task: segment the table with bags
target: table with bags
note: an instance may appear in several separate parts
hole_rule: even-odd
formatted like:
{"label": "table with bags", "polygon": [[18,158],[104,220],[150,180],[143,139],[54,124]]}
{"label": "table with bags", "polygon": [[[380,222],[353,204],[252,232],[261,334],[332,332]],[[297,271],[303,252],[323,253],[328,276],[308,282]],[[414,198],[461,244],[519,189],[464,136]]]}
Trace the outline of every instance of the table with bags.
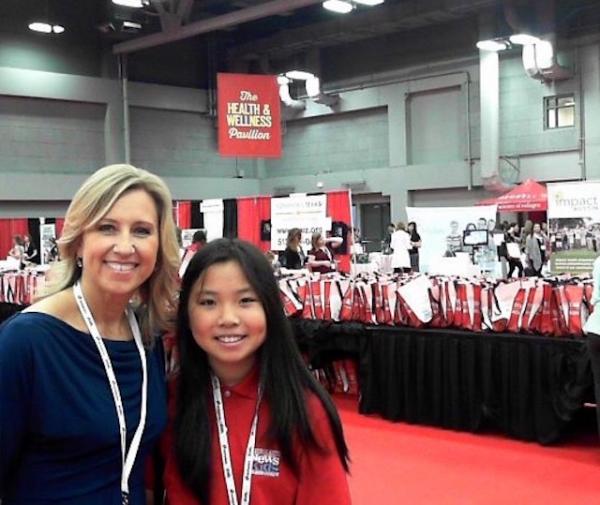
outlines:
{"label": "table with bags", "polygon": [[581,329],[589,310],[590,283],[576,279],[529,280],[514,283],[418,276],[363,278],[333,277],[320,279],[314,276],[303,279],[285,279],[281,292],[300,344],[315,368],[337,357],[354,356],[359,363],[360,413],[377,414],[387,419],[467,431],[498,430],[512,437],[546,444],[556,441],[586,402],[594,402],[591,360]]}

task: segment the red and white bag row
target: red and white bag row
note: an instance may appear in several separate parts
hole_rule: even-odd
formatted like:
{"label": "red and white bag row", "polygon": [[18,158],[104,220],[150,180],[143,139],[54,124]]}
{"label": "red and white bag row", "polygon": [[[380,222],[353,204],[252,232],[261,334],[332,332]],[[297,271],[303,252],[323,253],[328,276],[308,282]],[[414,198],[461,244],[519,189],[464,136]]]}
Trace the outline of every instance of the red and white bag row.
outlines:
{"label": "red and white bag row", "polygon": [[10,303],[20,305],[29,305],[33,302],[33,297],[37,289],[41,288],[45,279],[44,274],[35,272],[4,272],[0,274],[0,303]]}
{"label": "red and white bag row", "polygon": [[280,292],[287,315],[312,319],[359,322],[378,325],[442,328],[448,327],[473,331],[532,333],[558,337],[579,337],[583,335],[582,329],[591,309],[592,284],[590,280],[568,279],[543,279],[531,278],[507,282],[443,277],[429,277],[425,275],[371,278],[367,279],[313,274],[279,279]]}

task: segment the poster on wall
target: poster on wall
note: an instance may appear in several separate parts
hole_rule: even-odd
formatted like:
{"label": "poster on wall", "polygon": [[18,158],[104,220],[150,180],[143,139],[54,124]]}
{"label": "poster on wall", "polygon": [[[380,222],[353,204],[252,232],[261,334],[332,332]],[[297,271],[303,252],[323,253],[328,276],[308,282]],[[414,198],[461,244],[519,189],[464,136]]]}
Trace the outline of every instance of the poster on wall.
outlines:
{"label": "poster on wall", "polygon": [[600,252],[600,181],[579,182],[548,184],[548,225],[551,250],[550,263],[551,272],[555,274],[564,273],[580,274],[592,271],[594,261]]}
{"label": "poster on wall", "polygon": [[209,242],[215,239],[222,238],[223,234],[224,214],[224,204],[222,199],[204,199],[200,204],[200,210],[203,214],[204,224],[204,229],[206,230],[207,238]]}
{"label": "poster on wall", "polygon": [[57,259],[58,251],[56,244],[56,231],[55,224],[41,224],[40,227],[41,260],[41,265],[46,265]]}
{"label": "poster on wall", "polygon": [[407,207],[407,213],[408,221],[414,221],[422,240],[422,245],[420,249],[420,257],[421,271],[438,273],[447,269],[454,261],[450,262],[445,258],[462,258],[466,265],[477,264],[484,270],[493,271],[497,256],[497,248],[493,231],[496,227],[497,205],[471,207],[438,207],[434,208],[424,207]]}
{"label": "poster on wall", "polygon": [[281,157],[281,137],[279,89],[276,76],[268,75],[259,75],[220,73],[217,76],[218,98],[218,128],[219,152],[221,156],[259,157],[276,158]]}
{"label": "poster on wall", "polygon": [[288,197],[272,198],[271,203],[271,249],[279,252],[286,248],[288,231],[292,228],[300,228],[302,232],[302,249],[307,252],[312,249],[311,240],[312,233],[319,232],[325,236],[331,227],[331,220],[326,217],[327,199],[326,194],[318,195],[295,194]]}

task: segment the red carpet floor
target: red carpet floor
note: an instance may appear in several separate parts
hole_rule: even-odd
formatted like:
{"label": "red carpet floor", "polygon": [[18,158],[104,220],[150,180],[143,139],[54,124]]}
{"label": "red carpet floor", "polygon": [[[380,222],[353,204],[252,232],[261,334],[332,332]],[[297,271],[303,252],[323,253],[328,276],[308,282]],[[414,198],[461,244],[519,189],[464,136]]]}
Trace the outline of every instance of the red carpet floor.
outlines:
{"label": "red carpet floor", "polygon": [[520,442],[497,435],[484,434],[476,435],[388,421],[358,414],[355,400],[335,398],[341,415],[353,462],[349,481],[354,505],[508,505],[596,505],[600,504],[600,444],[591,424],[585,431],[567,436],[559,445],[547,447],[534,443]]}

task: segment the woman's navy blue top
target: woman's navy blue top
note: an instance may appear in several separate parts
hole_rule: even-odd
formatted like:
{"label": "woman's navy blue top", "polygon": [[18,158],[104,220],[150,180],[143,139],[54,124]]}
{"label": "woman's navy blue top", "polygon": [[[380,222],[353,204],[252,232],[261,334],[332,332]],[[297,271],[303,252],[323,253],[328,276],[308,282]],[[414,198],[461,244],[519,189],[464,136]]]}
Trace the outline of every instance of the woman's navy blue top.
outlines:
{"label": "woman's navy blue top", "polygon": [[[122,467],[118,420],[106,373],[96,346],[91,336],[50,315],[32,312],[17,314],[0,326],[0,500],[3,505],[121,505],[120,479]],[[144,478],[144,462],[166,424],[166,387],[160,345],[147,352],[148,376],[147,418],[141,444],[129,482],[131,505],[145,505]],[[140,419],[142,369],[135,341],[104,341],[115,372],[124,406],[129,445]]]}

